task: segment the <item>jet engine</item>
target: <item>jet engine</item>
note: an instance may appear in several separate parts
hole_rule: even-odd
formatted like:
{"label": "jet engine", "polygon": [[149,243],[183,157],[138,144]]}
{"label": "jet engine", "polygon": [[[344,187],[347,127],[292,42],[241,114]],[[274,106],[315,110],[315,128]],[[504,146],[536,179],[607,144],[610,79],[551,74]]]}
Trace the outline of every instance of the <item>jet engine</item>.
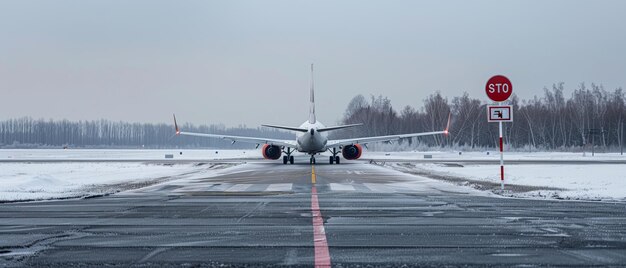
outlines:
{"label": "jet engine", "polygon": [[270,159],[275,160],[280,158],[282,154],[282,151],[280,147],[275,145],[273,145],[265,144],[262,148],[262,153],[264,158],[266,159]]}
{"label": "jet engine", "polygon": [[363,150],[361,146],[362,145],[356,144],[352,145],[343,146],[342,151],[343,158],[349,160],[354,160],[360,158]]}

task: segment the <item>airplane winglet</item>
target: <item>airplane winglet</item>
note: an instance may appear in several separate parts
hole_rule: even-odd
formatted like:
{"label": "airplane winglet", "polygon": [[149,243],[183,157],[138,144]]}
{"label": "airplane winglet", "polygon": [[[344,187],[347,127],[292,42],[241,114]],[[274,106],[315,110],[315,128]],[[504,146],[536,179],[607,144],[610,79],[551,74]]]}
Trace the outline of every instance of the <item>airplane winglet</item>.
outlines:
{"label": "airplane winglet", "polygon": [[449,134],[449,130],[451,118],[451,113],[449,113],[448,122],[447,120],[447,125],[444,131],[444,135],[448,135]]}
{"label": "airplane winglet", "polygon": [[176,135],[180,135],[180,130],[177,124],[176,118],[174,113],[173,115],[175,127]]}

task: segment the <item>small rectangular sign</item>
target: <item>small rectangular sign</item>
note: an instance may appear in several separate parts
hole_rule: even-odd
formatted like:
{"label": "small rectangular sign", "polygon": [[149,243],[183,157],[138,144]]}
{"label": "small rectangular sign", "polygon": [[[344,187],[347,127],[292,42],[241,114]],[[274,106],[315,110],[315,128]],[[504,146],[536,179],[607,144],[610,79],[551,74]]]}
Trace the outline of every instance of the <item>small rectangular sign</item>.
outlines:
{"label": "small rectangular sign", "polygon": [[487,106],[488,116],[488,122],[512,122],[513,120],[512,106],[510,105],[489,105]]}

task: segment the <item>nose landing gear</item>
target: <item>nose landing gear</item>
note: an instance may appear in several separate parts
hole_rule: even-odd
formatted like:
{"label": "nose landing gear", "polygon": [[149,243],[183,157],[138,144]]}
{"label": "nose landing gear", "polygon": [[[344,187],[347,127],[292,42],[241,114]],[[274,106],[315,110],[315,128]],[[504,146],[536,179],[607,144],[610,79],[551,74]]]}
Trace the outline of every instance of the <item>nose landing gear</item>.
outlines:
{"label": "nose landing gear", "polygon": [[315,158],[314,155],[311,155],[310,162],[310,164],[315,164],[316,160],[315,162]]}

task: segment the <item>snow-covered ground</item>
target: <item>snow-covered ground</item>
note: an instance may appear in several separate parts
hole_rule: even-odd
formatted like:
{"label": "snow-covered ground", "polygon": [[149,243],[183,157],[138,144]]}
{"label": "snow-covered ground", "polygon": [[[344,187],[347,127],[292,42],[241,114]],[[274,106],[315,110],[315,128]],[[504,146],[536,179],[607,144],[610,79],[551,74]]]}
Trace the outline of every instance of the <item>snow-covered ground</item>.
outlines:
{"label": "snow-covered ground", "polygon": [[[394,160],[422,160],[431,155],[432,159],[456,160],[460,161],[465,160],[499,160],[500,155],[498,151],[470,152],[462,152],[460,155],[458,151],[449,152],[451,151],[407,152],[377,152],[365,151],[362,157],[363,159]],[[600,161],[613,160],[626,160],[626,154],[622,155],[619,153],[595,153],[594,157],[590,152],[582,153],[560,152],[504,152],[504,160],[569,160],[592,161],[596,160]]]}
{"label": "snow-covered ground", "polygon": [[[559,152],[505,152],[504,157],[505,161],[526,160],[534,163],[527,163],[521,162],[514,165],[506,165],[505,175],[505,183],[531,187],[517,187],[518,190],[506,191],[489,190],[500,194],[519,197],[530,197],[585,200],[626,200],[626,164],[606,164],[601,162],[618,161],[626,161],[626,156],[619,153],[596,153],[592,156],[590,152],[583,153]],[[498,165],[472,164],[471,161],[482,160],[498,161],[500,156],[498,151],[472,152],[450,152],[434,151],[432,152],[368,152],[363,155],[363,159],[373,159],[384,161],[424,160],[426,156],[436,160],[448,161],[461,165],[451,165],[436,163],[387,164],[395,169],[440,178],[448,178],[458,184],[460,180],[465,180],[462,184],[476,187],[478,182],[483,183],[500,184],[500,169]],[[571,161],[571,163],[549,164],[535,163],[545,161]],[[490,187],[478,187],[486,190]]]}
{"label": "snow-covered ground", "polygon": [[158,150],[134,150],[130,149],[126,150],[114,149],[70,149],[66,150],[60,149],[4,149],[0,151],[0,160],[4,159],[11,160],[108,160],[161,160],[165,159],[165,155],[172,155],[173,159],[182,160],[218,160],[223,159],[262,158],[260,150],[223,150],[219,149],[209,150],[196,150],[180,149]]}
{"label": "snow-covered ground", "polygon": [[[49,159],[60,160],[138,160],[164,160],[166,155],[172,155],[173,159],[180,160],[258,159],[263,158],[260,149],[244,150],[206,149],[199,150],[179,149],[156,150],[86,149],[1,149],[0,154],[0,160],[44,160]],[[459,160],[499,160],[499,155],[497,151],[473,152],[462,152],[464,153],[446,151],[412,152],[377,152],[365,150],[361,159],[398,160],[421,160],[430,155],[432,159]],[[584,153],[538,152],[505,152],[505,160],[626,160],[626,156],[618,153],[597,153],[593,157],[590,152]]]}
{"label": "snow-covered ground", "polygon": [[[13,149],[0,151],[0,159],[23,160],[27,162],[0,162],[0,201],[15,200],[34,200],[56,198],[77,197],[110,193],[122,190],[136,188],[159,182],[164,178],[186,176],[190,174],[213,171],[207,166],[196,166],[192,164],[161,165],[136,162],[96,162],[100,160],[164,160],[166,154],[172,154],[174,159],[193,160],[232,159],[262,159],[260,150],[73,150],[23,150]],[[499,160],[498,152],[465,152],[461,154],[457,152],[377,152],[365,151],[362,159],[388,159],[387,165],[404,172],[415,173],[436,178],[455,178],[451,182],[470,187],[482,182],[491,184],[480,189],[511,196],[569,199],[600,200],[626,200],[626,165],[593,163],[579,164],[543,164],[533,163],[506,165],[506,184],[529,186],[518,187],[519,191],[496,192],[499,182],[499,166],[480,163],[463,163],[463,160]],[[598,153],[592,157],[590,153],[545,153],[506,152],[504,160],[578,160],[591,161],[626,160],[626,156],[615,153]],[[433,159],[461,163],[457,165],[448,165],[436,163],[414,163],[392,164],[393,160],[423,160],[425,155],[430,155]],[[28,163],[29,160],[95,160],[87,163]]]}
{"label": "snow-covered ground", "polygon": [[[617,164],[519,164],[506,166],[505,173],[505,191],[499,191],[500,175],[500,165],[445,164],[433,163],[392,163],[388,165],[395,169],[403,171],[446,179],[454,183],[472,186],[489,183],[489,186],[480,188],[500,194],[518,197],[530,197],[579,200],[626,200],[626,165]],[[506,184],[519,185],[532,187],[507,187]]]}
{"label": "snow-covered ground", "polygon": [[83,197],[107,194],[146,186],[164,181],[168,179],[197,175],[207,176],[216,169],[224,166],[184,164],[165,165],[137,163],[101,162],[90,162],[88,163],[0,163],[0,201],[20,201]]}

